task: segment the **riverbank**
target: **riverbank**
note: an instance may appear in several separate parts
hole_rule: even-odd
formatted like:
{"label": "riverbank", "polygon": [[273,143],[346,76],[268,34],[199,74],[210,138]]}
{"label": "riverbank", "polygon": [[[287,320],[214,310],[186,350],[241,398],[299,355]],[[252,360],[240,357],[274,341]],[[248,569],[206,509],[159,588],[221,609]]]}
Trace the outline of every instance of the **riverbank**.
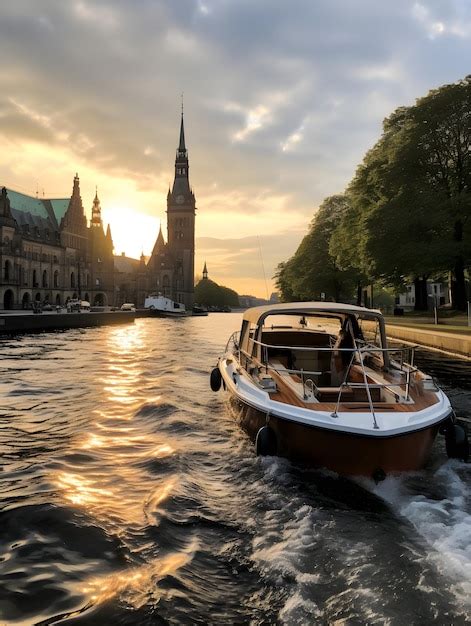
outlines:
{"label": "riverbank", "polygon": [[64,330],[74,328],[95,327],[107,325],[123,324],[134,323],[136,315],[135,312],[125,312],[118,311],[114,312],[59,313],[51,312],[46,312],[39,314],[35,314],[31,312],[25,312],[11,313],[0,315],[0,334],[39,332],[51,330]]}
{"label": "riverbank", "polygon": [[438,350],[458,356],[471,358],[471,328],[462,326],[414,324],[404,320],[399,322],[386,319],[386,328],[388,337],[394,339],[405,341],[425,347]]}

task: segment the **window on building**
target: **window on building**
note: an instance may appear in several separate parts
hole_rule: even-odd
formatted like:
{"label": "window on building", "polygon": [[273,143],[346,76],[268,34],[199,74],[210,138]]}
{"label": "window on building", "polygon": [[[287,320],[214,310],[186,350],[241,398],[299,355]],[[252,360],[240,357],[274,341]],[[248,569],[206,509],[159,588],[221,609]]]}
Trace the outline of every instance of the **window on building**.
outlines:
{"label": "window on building", "polygon": [[73,272],[71,272],[70,279],[70,284],[71,288],[75,288],[75,273]]}
{"label": "window on building", "polygon": [[53,282],[54,288],[57,288],[59,285],[59,273],[57,269],[54,273],[53,278]]}
{"label": "window on building", "polygon": [[44,270],[42,276],[42,286],[43,288],[47,288],[48,286],[48,279],[47,272],[48,271]]}
{"label": "window on building", "polygon": [[4,270],[4,278],[6,281],[10,280],[11,276],[11,264],[9,260],[7,260],[5,261]]}

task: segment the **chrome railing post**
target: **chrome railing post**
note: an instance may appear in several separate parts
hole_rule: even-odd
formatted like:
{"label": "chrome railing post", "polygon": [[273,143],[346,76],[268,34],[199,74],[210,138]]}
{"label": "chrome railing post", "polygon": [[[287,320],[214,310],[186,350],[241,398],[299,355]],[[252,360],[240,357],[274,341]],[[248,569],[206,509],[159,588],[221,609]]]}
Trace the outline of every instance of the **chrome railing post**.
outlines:
{"label": "chrome railing post", "polygon": [[379,429],[377,422],[375,413],[371,396],[370,388],[368,383],[367,376],[362,356],[361,350],[358,347],[358,353],[362,369],[363,376],[369,404],[371,413],[373,418],[373,429]]}
{"label": "chrome railing post", "polygon": [[352,350],[350,361],[342,382],[339,388],[339,393],[338,393],[336,405],[334,411],[330,416],[336,418],[338,417],[338,412],[340,404],[341,397],[343,389],[346,386],[348,377],[353,363],[355,352],[356,351]]}

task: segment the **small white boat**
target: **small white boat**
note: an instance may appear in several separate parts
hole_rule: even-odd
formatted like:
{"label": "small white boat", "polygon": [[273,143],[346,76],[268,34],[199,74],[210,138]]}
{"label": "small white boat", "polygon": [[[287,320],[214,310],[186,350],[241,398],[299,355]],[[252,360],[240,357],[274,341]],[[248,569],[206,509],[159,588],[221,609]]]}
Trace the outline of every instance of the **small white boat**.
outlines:
{"label": "small white boat", "polygon": [[433,379],[414,366],[414,347],[389,348],[387,344],[384,320],[380,311],[340,303],[304,302],[250,308],[245,312],[240,332],[233,334],[217,367],[211,373],[211,388],[216,391],[222,383],[229,393],[241,425],[256,442],[257,453],[285,456],[312,466],[325,467],[345,475],[367,475],[381,480],[387,473],[419,469],[424,465],[438,431],[445,433],[448,456],[467,459],[469,447],[465,428],[457,423],[449,400]]}
{"label": "small white boat", "polygon": [[181,303],[178,303],[160,294],[154,294],[145,298],[144,307],[152,312],[152,315],[163,317],[182,317],[186,315],[185,305]]}
{"label": "small white boat", "polygon": [[77,312],[83,313],[90,312],[91,306],[89,302],[87,301],[76,299],[72,299],[66,304],[66,308],[68,313]]}

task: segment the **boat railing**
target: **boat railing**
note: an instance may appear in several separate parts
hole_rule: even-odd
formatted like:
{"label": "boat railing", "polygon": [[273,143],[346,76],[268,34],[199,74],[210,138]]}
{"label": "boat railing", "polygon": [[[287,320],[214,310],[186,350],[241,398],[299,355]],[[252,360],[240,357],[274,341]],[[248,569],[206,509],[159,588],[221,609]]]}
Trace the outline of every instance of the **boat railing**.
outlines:
{"label": "boat railing", "polygon": [[[414,364],[416,346],[405,346],[385,348],[360,341],[352,348],[332,347],[275,345],[253,339],[252,343],[261,347],[261,359],[255,359],[253,355],[240,348],[238,333],[234,333],[229,340],[228,347],[233,342],[239,354],[239,360],[241,354],[246,358],[248,363],[261,364],[268,373],[269,362],[268,355],[268,350],[280,350],[293,353],[297,351],[319,353],[349,353],[351,357],[339,388],[337,401],[331,417],[337,417],[343,393],[348,389],[364,389],[366,393],[369,407],[373,420],[373,427],[378,429],[371,389],[386,389],[394,396],[396,402],[410,402],[410,390],[412,375],[417,369]],[[373,357],[376,352],[379,356],[386,354],[396,357],[389,362],[402,376],[400,380],[382,383],[369,381],[368,376],[372,374],[367,372],[365,366],[365,358]],[[320,376],[326,372],[301,368],[283,367],[283,372],[296,375],[301,379],[303,395],[305,400],[316,395],[319,388],[311,377]],[[363,382],[350,382],[348,378],[353,365],[360,365]]]}
{"label": "boat railing", "polygon": [[239,356],[239,361],[240,359],[240,331],[236,331],[232,333],[232,334],[229,338],[226,345],[225,352],[230,352],[232,353],[237,352]]}

